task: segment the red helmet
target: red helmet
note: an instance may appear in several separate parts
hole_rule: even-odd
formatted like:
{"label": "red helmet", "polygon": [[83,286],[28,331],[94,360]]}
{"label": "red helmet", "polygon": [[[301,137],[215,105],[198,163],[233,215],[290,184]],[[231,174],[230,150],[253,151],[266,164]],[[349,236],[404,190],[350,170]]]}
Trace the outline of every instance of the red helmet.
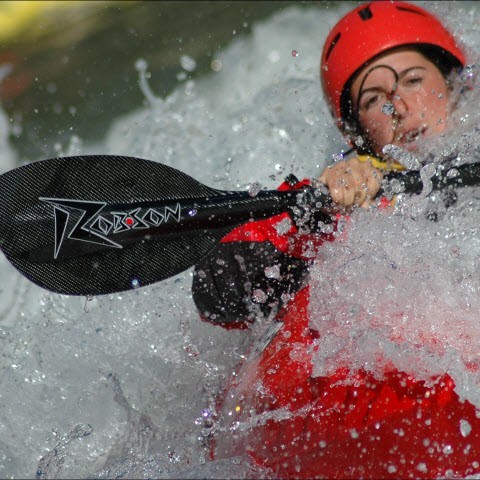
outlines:
{"label": "red helmet", "polygon": [[331,31],[325,42],[322,54],[320,71],[323,90],[331,109],[332,114],[339,124],[342,125],[342,109],[341,101],[342,93],[347,83],[358,70],[374,57],[390,49],[404,45],[426,45],[435,47],[452,58],[458,66],[465,66],[465,56],[453,37],[445,28],[436,17],[415,5],[399,1],[374,1],[358,7],[343,17]]}

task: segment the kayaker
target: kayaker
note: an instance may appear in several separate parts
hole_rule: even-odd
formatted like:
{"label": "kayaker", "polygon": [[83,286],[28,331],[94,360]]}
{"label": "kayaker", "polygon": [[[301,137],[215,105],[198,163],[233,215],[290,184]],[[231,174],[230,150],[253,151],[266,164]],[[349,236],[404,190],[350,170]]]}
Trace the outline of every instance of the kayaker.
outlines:
{"label": "kayaker", "polygon": [[[288,212],[271,218],[242,225],[226,236],[216,251],[196,267],[192,289],[194,299],[203,319],[226,328],[247,328],[257,318],[272,320],[261,344],[238,370],[218,403],[218,428],[213,431],[212,459],[246,454],[274,477],[321,478],[405,478],[462,477],[480,473],[480,421],[472,404],[459,400],[449,375],[436,378],[429,385],[391,367],[380,380],[367,370],[351,371],[342,364],[330,377],[312,377],[312,357],[315,352],[315,340],[323,333],[309,328],[308,309],[308,267],[323,243],[336,240],[336,223],[328,224],[327,218],[321,232],[311,232],[303,225],[295,225]],[[438,19],[424,9],[404,2],[377,1],[361,5],[343,17],[327,37],[322,53],[320,73],[325,96],[337,124],[356,150],[356,156],[327,168],[320,177],[340,210],[356,206],[368,207],[377,193],[384,171],[405,168],[383,154],[384,146],[392,144],[414,152],[420,139],[442,134],[447,127],[450,109],[454,103],[452,81],[467,63],[462,49]],[[280,189],[298,188],[308,183],[289,177]]]}
{"label": "kayaker", "polygon": [[465,64],[465,55],[454,39],[438,20],[423,10],[409,4],[398,2],[388,5],[382,1],[360,7],[342,19],[330,33],[325,43],[321,61],[321,78],[324,94],[336,123],[361,156],[333,165],[325,170],[319,179],[328,186],[334,202],[347,206],[358,205],[366,206],[378,191],[384,167],[375,160],[384,157],[383,148],[389,144],[397,145],[407,150],[416,151],[417,140],[440,134],[446,129],[449,110],[454,103],[450,97],[454,76]]}

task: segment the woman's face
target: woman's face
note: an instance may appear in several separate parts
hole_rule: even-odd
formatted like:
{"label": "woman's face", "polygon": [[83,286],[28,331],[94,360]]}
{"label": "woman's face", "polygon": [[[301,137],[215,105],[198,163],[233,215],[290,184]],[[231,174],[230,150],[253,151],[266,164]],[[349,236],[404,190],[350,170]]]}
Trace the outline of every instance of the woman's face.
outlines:
{"label": "woman's face", "polygon": [[443,76],[436,66],[416,51],[404,49],[383,55],[364,68],[354,81],[351,91],[353,104],[357,111],[360,124],[369,137],[376,153],[381,154],[383,146],[393,144],[411,151],[416,150],[416,140],[440,133],[445,129],[448,113],[448,88]]}

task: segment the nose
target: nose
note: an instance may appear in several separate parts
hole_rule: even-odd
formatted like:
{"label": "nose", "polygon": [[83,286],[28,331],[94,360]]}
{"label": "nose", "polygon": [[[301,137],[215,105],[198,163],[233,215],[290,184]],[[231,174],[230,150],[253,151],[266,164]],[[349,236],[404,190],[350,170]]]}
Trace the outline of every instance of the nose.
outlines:
{"label": "nose", "polygon": [[391,96],[390,101],[392,104],[394,108],[394,114],[401,116],[405,115],[408,110],[408,106],[405,100],[397,93],[393,93]]}

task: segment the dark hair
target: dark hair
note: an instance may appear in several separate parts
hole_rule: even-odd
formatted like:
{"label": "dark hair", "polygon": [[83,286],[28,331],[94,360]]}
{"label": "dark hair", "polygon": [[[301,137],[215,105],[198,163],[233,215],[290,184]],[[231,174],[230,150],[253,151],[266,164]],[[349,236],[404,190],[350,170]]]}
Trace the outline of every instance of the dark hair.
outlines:
{"label": "dark hair", "polygon": [[[363,141],[362,145],[357,145],[356,150],[361,154],[375,154],[368,135],[360,124],[356,108],[353,104],[351,97],[351,88],[358,75],[368,63],[366,63],[355,72],[350,78],[346,84],[341,94],[340,101],[340,109],[342,117],[342,127],[343,133],[352,139],[352,143],[355,144],[355,137],[361,137]],[[404,45],[380,54],[370,60],[368,64],[374,61],[380,56],[388,52],[392,52],[400,49],[409,48],[417,51],[436,66],[446,80],[453,70],[462,70],[462,65],[458,59],[448,52],[437,46],[429,44],[412,44],[410,45]]]}

